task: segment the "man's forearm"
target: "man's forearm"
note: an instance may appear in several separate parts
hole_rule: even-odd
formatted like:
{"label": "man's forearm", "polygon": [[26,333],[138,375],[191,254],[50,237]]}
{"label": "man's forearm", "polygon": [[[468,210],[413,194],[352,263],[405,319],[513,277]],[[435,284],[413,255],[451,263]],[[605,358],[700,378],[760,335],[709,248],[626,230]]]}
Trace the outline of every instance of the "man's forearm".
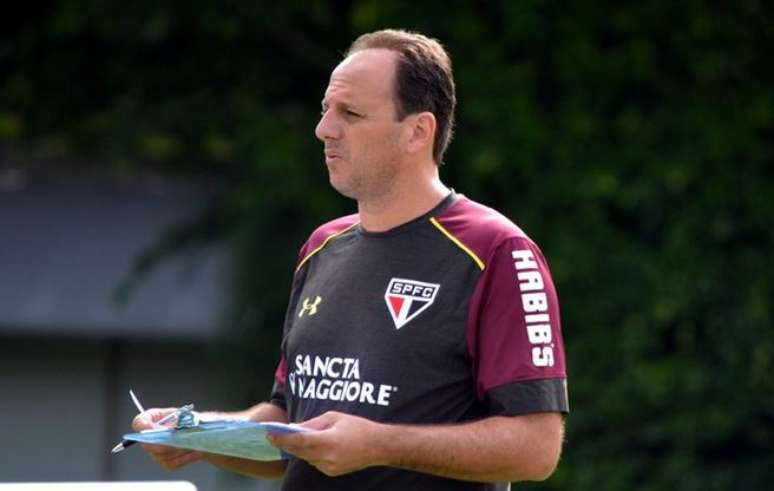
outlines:
{"label": "man's forearm", "polygon": [[[244,459],[216,454],[204,453],[203,457],[207,462],[229,471],[256,478],[271,479],[280,478],[284,473],[286,466],[286,461],[275,461],[267,462]],[[258,422],[265,421],[272,421],[287,422],[287,413],[279,407],[269,403],[261,403],[246,410],[237,412],[209,412],[201,414],[207,419],[221,419],[225,418],[254,421]]]}
{"label": "man's forearm", "polygon": [[563,422],[560,413],[539,413],[515,417],[493,417],[460,425],[436,426],[380,425],[376,431],[377,455],[380,464],[433,474],[456,479],[487,482],[500,481],[542,480],[550,476],[558,463],[563,437]]}

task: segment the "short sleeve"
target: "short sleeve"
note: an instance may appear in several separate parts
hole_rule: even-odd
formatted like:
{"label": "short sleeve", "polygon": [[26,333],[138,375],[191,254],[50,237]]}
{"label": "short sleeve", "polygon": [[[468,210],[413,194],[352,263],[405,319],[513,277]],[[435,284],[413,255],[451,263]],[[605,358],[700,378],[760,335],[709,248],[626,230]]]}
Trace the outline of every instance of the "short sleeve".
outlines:
{"label": "short sleeve", "polygon": [[[287,403],[285,391],[287,376],[287,359],[285,355],[285,341],[292,324],[290,319],[295,311],[298,300],[306,272],[304,270],[295,272],[293,279],[283,326],[283,340],[280,347],[281,356],[274,374],[274,381],[271,392],[270,399],[270,403],[287,410]],[[310,241],[307,241],[301,249],[298,256],[300,264],[308,254],[310,247]]]}
{"label": "short sleeve", "polygon": [[285,388],[287,373],[287,366],[286,359],[283,354],[274,373],[274,382],[271,393],[270,400],[271,403],[286,410],[287,408],[287,404],[285,392]]}
{"label": "short sleeve", "polygon": [[516,237],[504,240],[492,252],[474,290],[469,311],[467,331],[468,348],[472,359],[476,388],[479,399],[487,403],[491,414],[512,415],[546,411],[568,412],[569,408],[566,379],[566,367],[558,298],[548,266],[539,248],[528,238]]}

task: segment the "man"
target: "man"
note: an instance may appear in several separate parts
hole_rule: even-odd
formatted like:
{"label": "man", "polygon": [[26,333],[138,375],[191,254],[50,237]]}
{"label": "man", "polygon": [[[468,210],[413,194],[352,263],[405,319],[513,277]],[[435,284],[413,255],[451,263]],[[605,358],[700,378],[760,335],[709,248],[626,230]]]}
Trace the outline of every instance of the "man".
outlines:
{"label": "man", "polygon": [[[265,463],[146,445],[146,449],[161,465],[171,469],[202,459],[230,470],[258,477],[284,476],[283,490],[408,489],[478,490],[507,489],[509,481],[546,479],[556,467],[563,439],[563,414],[568,410],[564,358],[556,293],[541,251],[520,229],[498,213],[451,191],[439,180],[438,168],[451,137],[456,100],[450,60],[439,43],[418,34],[388,30],[362,35],[332,73],[315,135],[322,141],[331,184],[337,191],[357,201],[358,213],[329,222],[314,232],[300,252],[286,318],[282,351],[271,400],[228,417],[295,422],[318,431],[272,436],[272,443],[293,456],[288,461]],[[140,431],[172,410],[153,409],[135,418],[134,427]]]}

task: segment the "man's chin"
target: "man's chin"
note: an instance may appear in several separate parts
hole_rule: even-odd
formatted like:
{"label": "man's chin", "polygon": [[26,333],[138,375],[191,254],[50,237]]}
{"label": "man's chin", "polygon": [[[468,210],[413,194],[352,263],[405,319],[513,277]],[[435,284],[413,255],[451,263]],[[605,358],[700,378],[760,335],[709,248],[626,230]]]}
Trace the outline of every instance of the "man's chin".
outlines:
{"label": "man's chin", "polygon": [[351,187],[337,179],[332,172],[329,172],[329,181],[331,186],[340,194],[348,198],[357,200],[357,194]]}

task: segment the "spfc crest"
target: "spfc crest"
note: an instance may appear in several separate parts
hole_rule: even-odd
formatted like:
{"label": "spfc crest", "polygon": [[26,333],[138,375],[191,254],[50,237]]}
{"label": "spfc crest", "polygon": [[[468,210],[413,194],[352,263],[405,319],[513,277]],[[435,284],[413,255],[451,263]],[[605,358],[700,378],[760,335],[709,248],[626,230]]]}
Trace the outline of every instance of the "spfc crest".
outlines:
{"label": "spfc crest", "polygon": [[395,325],[396,329],[399,329],[416,317],[429,307],[434,301],[440,285],[412,280],[396,278],[392,278],[389,283],[385,295],[385,299],[387,306]]}

